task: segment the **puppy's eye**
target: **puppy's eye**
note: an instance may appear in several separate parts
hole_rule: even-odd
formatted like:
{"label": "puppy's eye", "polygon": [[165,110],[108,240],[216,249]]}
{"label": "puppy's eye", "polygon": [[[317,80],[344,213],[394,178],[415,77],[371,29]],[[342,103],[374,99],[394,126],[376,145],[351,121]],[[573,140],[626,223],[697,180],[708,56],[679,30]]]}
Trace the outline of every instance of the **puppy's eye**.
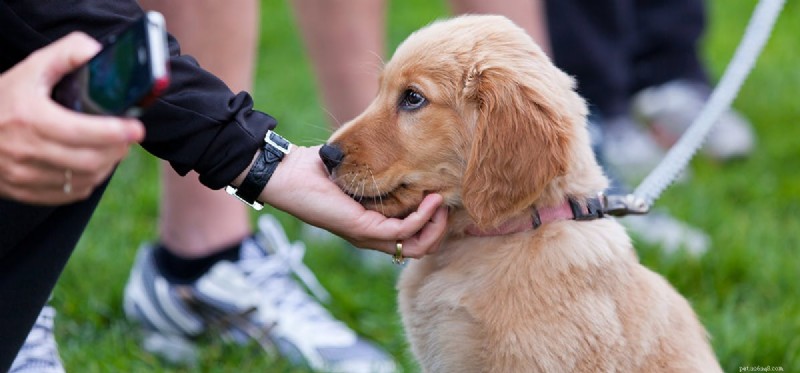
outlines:
{"label": "puppy's eye", "polygon": [[399,107],[402,110],[412,111],[420,108],[427,103],[427,99],[421,94],[411,89],[407,89],[402,95],[400,100]]}

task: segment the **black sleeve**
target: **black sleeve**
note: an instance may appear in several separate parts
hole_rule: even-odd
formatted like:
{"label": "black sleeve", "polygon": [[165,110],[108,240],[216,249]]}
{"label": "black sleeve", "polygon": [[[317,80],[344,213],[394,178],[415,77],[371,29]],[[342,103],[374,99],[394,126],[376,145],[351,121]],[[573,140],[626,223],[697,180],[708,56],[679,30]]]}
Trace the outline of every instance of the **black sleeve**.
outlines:
{"label": "black sleeve", "polygon": [[[174,169],[182,175],[192,170],[198,172],[201,182],[212,189],[223,188],[245,169],[262,143],[267,130],[275,127],[276,121],[268,115],[253,109],[253,99],[245,92],[235,94],[220,80],[200,67],[191,56],[181,56],[178,43],[170,36],[170,53],[171,83],[167,92],[149,108],[141,119],[146,127],[147,134],[142,146],[156,156],[169,161]],[[0,2],[0,47],[3,51],[1,60],[3,70],[33,51],[75,30],[83,31],[99,40],[120,29],[144,13],[134,0],[9,0]]]}

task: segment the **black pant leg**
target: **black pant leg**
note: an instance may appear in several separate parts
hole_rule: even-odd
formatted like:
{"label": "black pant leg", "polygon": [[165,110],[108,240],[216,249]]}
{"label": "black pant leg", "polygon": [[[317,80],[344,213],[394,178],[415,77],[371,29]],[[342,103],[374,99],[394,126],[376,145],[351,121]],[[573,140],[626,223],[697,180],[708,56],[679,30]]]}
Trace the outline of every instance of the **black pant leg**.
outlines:
{"label": "black pant leg", "polygon": [[45,304],[90,218],[108,182],[97,188],[88,199],[72,204],[53,208],[29,206],[6,200],[0,200],[0,371],[7,371],[31,329],[41,309]]}
{"label": "black pant leg", "polygon": [[704,0],[636,0],[635,19],[636,26],[635,41],[632,51],[633,80],[631,86],[631,94],[648,87],[665,83],[675,79],[684,79],[707,83],[707,78],[698,49],[706,24],[706,12]]}
{"label": "black pant leg", "polygon": [[625,113],[628,108],[628,92],[632,78],[630,60],[630,51],[634,29],[633,0],[547,0],[546,5],[547,9],[548,25],[554,62],[560,68],[576,78],[579,92],[588,102],[592,111],[598,112],[607,118]]}

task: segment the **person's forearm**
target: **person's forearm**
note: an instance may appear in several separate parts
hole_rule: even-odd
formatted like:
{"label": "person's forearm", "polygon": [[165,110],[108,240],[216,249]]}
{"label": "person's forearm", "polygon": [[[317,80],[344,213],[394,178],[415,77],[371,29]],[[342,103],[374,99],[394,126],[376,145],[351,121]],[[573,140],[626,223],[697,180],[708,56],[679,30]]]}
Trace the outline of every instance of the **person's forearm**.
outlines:
{"label": "person's forearm", "polygon": [[[213,189],[222,188],[248,165],[257,149],[261,146],[266,131],[275,127],[277,121],[263,113],[253,110],[253,100],[247,93],[233,94],[223,82],[204,70],[189,56],[179,56],[179,46],[175,40],[171,40],[171,83],[168,92],[150,107],[141,118],[147,129],[147,137],[141,146],[158,157],[167,160],[181,175],[195,169],[204,184]],[[10,0],[0,3],[0,18],[20,26],[12,32],[4,33],[0,38],[0,48],[3,52],[2,61],[9,55],[24,56],[51,41],[74,30],[80,30],[100,40],[118,30],[143,13],[134,0],[85,0],[77,2]]]}

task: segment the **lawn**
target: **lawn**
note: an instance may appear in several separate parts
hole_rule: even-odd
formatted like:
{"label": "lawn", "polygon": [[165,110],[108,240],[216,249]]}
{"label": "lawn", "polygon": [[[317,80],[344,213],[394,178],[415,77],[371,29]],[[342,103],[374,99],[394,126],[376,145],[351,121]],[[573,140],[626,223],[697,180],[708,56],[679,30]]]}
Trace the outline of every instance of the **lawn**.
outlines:
{"label": "lawn", "polygon": [[[797,100],[799,83],[800,3],[789,1],[769,43],[734,105],[753,122],[759,139],[756,151],[747,159],[723,165],[701,156],[692,162],[693,176],[689,182],[671,187],[657,203],[681,219],[708,232],[714,244],[704,257],[696,258],[680,253],[666,254],[656,247],[638,246],[644,264],[665,276],[690,300],[711,335],[715,351],[726,372],[738,372],[743,367],[780,367],[787,372],[800,372],[800,254],[800,175],[796,163],[800,158],[800,107]],[[138,348],[137,329],[123,318],[122,291],[138,244],[156,237],[158,189],[157,162],[138,148],[122,164],[55,291],[53,305],[59,310],[56,333],[68,372],[200,371],[205,372],[305,372],[276,357],[263,354],[257,347],[237,348],[212,339],[200,340],[202,360],[193,368],[167,365]],[[329,308],[335,315],[391,352],[410,371],[417,371],[405,343],[396,309],[394,285],[396,271],[389,265],[378,265],[337,241],[317,241],[307,237],[306,262],[334,296]],[[326,117],[316,96],[314,81],[286,1],[263,2],[262,36],[258,79],[254,94],[258,108],[279,118],[279,132],[298,144],[318,144],[328,136]],[[715,0],[710,3],[711,23],[702,49],[713,77],[721,74],[740,38],[755,2]],[[388,43],[392,48],[413,30],[447,13],[441,1],[413,0],[391,4]],[[304,239],[300,223],[285,214],[278,213],[292,239]],[[389,256],[378,258],[388,264]]]}

